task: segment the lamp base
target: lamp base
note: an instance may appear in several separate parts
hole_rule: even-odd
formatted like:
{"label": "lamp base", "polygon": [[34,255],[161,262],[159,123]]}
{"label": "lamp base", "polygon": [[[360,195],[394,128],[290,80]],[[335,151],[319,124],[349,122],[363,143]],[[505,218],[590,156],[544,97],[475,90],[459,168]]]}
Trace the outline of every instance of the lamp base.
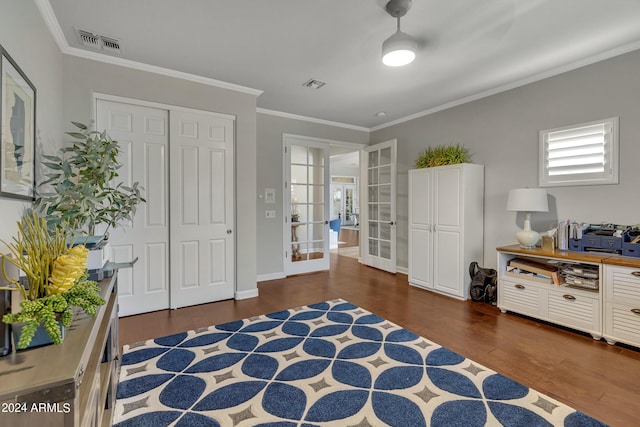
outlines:
{"label": "lamp base", "polygon": [[534,248],[540,239],[540,236],[538,232],[531,230],[523,230],[516,233],[516,239],[520,244],[521,248]]}

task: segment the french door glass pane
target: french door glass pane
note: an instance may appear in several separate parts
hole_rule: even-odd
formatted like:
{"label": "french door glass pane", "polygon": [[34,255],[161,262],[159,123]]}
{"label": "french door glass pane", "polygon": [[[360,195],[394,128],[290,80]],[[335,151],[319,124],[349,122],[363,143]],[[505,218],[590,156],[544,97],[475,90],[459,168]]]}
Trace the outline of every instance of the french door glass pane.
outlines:
{"label": "french door glass pane", "polygon": [[383,166],[378,169],[378,183],[383,184],[390,184],[391,180],[391,167],[389,166]]}
{"label": "french door glass pane", "polygon": [[324,235],[323,236],[325,224],[323,223],[316,223],[312,224],[309,224],[308,227],[309,232],[308,239],[310,241],[318,241],[322,242]]}
{"label": "french door glass pane", "polygon": [[292,204],[291,208],[292,214],[297,214],[298,216],[297,220],[292,220],[292,222],[306,222],[309,220],[308,213],[308,208],[306,204]]}
{"label": "french door glass pane", "polygon": [[306,165],[291,165],[291,172],[292,182],[298,184],[304,184],[308,183],[307,170],[308,169]]}
{"label": "french door glass pane", "polygon": [[369,237],[372,238],[378,238],[378,231],[379,227],[377,222],[370,221],[369,224]]}
{"label": "french door glass pane", "polygon": [[368,171],[368,181],[369,185],[373,185],[378,184],[378,169],[376,168],[369,168]]}
{"label": "french door glass pane", "polygon": [[324,203],[324,186],[322,185],[309,185],[308,190],[309,188],[309,200],[307,200],[311,203],[316,203],[320,204]]}
{"label": "french door glass pane", "polygon": [[369,220],[377,221],[378,219],[378,205],[376,204],[371,204],[370,202],[369,207]]}
{"label": "french door glass pane", "polygon": [[378,151],[372,151],[369,153],[368,160],[368,166],[370,167],[374,167],[378,166]]}
{"label": "french door glass pane", "polygon": [[391,225],[387,223],[379,223],[380,236],[380,239],[389,241],[391,237]]}
{"label": "french door glass pane", "polygon": [[307,169],[309,169],[309,181],[307,181],[311,184],[318,185],[323,185],[324,183],[324,167],[320,166],[311,166]]}
{"label": "french door glass pane", "polygon": [[368,251],[369,255],[378,256],[378,241],[375,239],[373,239],[369,238]]}
{"label": "french door glass pane", "polygon": [[391,243],[387,241],[380,241],[379,248],[379,256],[382,258],[386,259],[390,259],[391,257]]}
{"label": "french door glass pane", "polygon": [[333,188],[332,200],[333,204],[333,210],[330,218],[339,218],[342,208],[343,186],[338,186]]}
{"label": "french door glass pane", "polygon": [[319,222],[324,221],[324,218],[323,205],[309,205],[308,208],[309,215],[307,219],[308,222]]}
{"label": "french door glass pane", "polygon": [[292,206],[299,203],[305,203],[308,201],[307,194],[307,185],[303,184],[295,184],[295,183],[291,185],[291,198]]}
{"label": "french door glass pane", "polygon": [[307,147],[294,145],[291,148],[291,164],[308,164],[307,157]]}
{"label": "french door glass pane", "polygon": [[389,185],[380,185],[378,188],[379,197],[379,201],[382,202],[387,203],[391,201],[391,186]]}
{"label": "french door glass pane", "polygon": [[375,203],[379,201],[378,198],[378,187],[376,186],[369,186],[369,191],[368,189],[369,195],[369,202],[371,203]]}
{"label": "french door glass pane", "polygon": [[391,148],[387,147],[380,150],[379,164],[380,166],[389,165],[391,164]]}
{"label": "french door glass pane", "polygon": [[379,209],[379,220],[388,222],[391,221],[391,208],[389,204],[380,204],[378,205]]}
{"label": "french door glass pane", "polygon": [[354,189],[352,188],[345,188],[345,218],[343,218],[343,222],[347,221],[351,222],[353,213],[354,205]]}

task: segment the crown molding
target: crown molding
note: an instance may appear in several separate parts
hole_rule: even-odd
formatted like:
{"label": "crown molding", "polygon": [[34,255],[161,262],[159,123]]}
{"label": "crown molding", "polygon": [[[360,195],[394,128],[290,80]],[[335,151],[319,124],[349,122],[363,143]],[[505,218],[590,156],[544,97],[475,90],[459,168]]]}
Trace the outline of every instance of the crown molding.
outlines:
{"label": "crown molding", "polygon": [[479,93],[443,104],[411,115],[370,128],[370,132],[376,131],[422,117],[457,106],[520,87],[568,72],[573,70],[618,56],[640,49],[640,41],[636,41],[601,53],[596,55],[561,66],[526,78]]}
{"label": "crown molding", "polygon": [[170,77],[243,93],[258,97],[264,91],[201,76],[138,62],[72,47],[68,43],[52,8],[49,0],[34,0],[39,10],[41,15],[60,50],[64,54],[91,60],[110,64]]}
{"label": "crown molding", "polygon": [[348,129],[353,130],[366,132],[370,132],[369,128],[353,125],[337,122],[321,119],[305,116],[273,110],[262,108],[258,108],[255,110],[259,113],[275,116],[292,119],[304,121]]}

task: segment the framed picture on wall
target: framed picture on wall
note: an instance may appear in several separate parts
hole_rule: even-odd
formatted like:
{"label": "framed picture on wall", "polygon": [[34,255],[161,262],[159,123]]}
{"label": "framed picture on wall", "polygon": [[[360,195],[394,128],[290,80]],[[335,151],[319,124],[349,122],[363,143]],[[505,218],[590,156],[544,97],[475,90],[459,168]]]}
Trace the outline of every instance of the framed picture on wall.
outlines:
{"label": "framed picture on wall", "polygon": [[35,199],[35,120],[36,90],[34,86],[6,51],[0,46],[1,61],[0,66],[0,157],[0,196],[31,200]]}

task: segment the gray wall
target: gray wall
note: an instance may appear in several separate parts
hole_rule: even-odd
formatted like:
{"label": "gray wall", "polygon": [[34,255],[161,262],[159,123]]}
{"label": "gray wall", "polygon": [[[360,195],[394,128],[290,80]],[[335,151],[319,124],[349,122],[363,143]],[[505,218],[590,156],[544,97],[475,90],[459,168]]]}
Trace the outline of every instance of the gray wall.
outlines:
{"label": "gray wall", "polygon": [[[369,132],[348,129],[261,113],[257,113],[257,155],[258,159],[257,168],[258,189],[257,216],[257,230],[258,274],[261,279],[280,277],[284,272],[283,213],[283,183],[284,179],[283,148],[283,133],[354,143],[368,144],[369,138]],[[264,204],[264,188],[276,188],[276,204]],[[265,210],[276,210],[276,219],[265,219]]]}
{"label": "gray wall", "polygon": [[[0,43],[30,80],[36,88],[36,142],[37,156],[43,152],[52,153],[60,146],[63,132],[62,105],[63,90],[62,77],[62,56],[47,28],[34,2],[21,0],[3,0],[0,12]],[[0,197],[0,239],[8,241],[16,234],[17,229],[16,224],[24,207],[30,205],[15,199]],[[0,243],[0,251],[4,252],[6,247]],[[36,172],[36,181],[41,177]]]}
{"label": "gray wall", "polygon": [[557,219],[569,219],[593,223],[606,222],[629,225],[640,223],[640,200],[637,196],[640,173],[638,162],[640,158],[640,78],[640,50],[502,93],[373,132],[371,136],[371,144],[394,138],[398,138],[398,266],[407,267],[407,170],[412,168],[416,158],[426,147],[442,144],[464,144],[473,154],[472,162],[485,165],[484,265],[496,266],[496,247],[515,243],[514,235],[523,222],[523,215],[505,211],[507,194],[510,189],[520,187],[537,187],[538,149],[538,131],[558,127],[612,117],[620,117],[620,184],[614,185],[550,188],[550,213],[533,213],[531,226],[538,231],[549,229]]}
{"label": "gray wall", "polygon": [[237,293],[256,290],[256,166],[256,96],[150,73],[69,56],[64,57],[64,117],[65,123],[72,121],[89,122],[92,118],[92,94],[95,92],[141,100],[228,114],[236,115],[236,192],[237,282]]}

